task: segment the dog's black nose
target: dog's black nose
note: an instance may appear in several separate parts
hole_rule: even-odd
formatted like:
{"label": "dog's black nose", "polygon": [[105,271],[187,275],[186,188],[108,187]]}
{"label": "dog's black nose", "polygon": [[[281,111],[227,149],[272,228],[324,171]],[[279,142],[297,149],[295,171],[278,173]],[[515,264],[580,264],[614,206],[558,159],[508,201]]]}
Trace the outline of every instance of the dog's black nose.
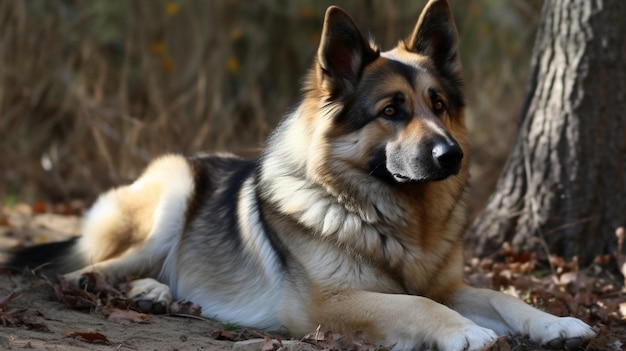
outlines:
{"label": "dog's black nose", "polygon": [[463,157],[463,152],[458,143],[454,142],[443,141],[436,144],[435,145],[432,150],[432,155],[435,162],[441,169],[451,173],[457,173],[459,169],[461,161]]}

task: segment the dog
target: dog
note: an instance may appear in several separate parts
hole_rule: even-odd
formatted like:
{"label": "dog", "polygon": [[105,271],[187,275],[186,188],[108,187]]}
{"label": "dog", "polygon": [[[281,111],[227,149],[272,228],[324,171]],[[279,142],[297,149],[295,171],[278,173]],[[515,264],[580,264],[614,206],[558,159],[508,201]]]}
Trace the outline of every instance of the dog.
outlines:
{"label": "dog", "polygon": [[95,271],[111,282],[121,282],[131,277],[129,296],[157,308],[169,305],[173,297],[200,304],[203,315],[239,325],[268,330],[287,330],[296,337],[319,328],[347,334],[361,333],[377,344],[399,349],[477,350],[492,346],[499,335],[522,334],[539,343],[557,347],[577,345],[593,337],[595,332],[579,319],[549,315],[501,292],[470,287],[462,282],[462,238],[467,222],[465,199],[468,179],[468,138],[464,120],[464,100],[457,46],[458,35],[447,0],[430,0],[411,34],[390,51],[382,52],[364,36],[349,15],[338,7],[330,7],[326,12],[321,40],[314,62],[304,82],[301,100],[289,111],[267,141],[267,146],[255,160],[245,160],[231,154],[195,156],[166,155],[153,161],[135,182],[103,193],[86,214],[81,238],[27,248],[13,255],[11,266],[50,262],[49,269],[77,287],[85,283],[85,273]]}

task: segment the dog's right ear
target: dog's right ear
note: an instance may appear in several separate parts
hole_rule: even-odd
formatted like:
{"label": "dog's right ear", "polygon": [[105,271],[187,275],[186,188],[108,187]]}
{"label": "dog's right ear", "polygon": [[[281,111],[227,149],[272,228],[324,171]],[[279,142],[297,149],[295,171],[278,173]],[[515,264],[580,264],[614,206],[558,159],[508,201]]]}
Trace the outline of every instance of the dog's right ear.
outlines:
{"label": "dog's right ear", "polygon": [[318,51],[319,81],[323,89],[330,93],[330,97],[338,97],[353,89],[360,78],[363,68],[379,56],[379,51],[371,47],[349,15],[339,7],[331,6],[326,12],[321,40]]}
{"label": "dog's right ear", "polygon": [[445,75],[452,77],[459,78],[461,74],[461,68],[458,53],[458,35],[454,20],[447,0],[430,0],[425,7],[420,16],[414,30],[406,44],[407,50],[429,57],[437,69]]}

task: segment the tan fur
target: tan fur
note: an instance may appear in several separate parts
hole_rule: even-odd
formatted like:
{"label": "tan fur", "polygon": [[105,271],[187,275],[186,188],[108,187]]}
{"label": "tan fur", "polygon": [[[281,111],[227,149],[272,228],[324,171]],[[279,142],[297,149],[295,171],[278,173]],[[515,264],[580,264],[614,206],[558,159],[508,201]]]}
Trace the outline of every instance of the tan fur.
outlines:
{"label": "tan fur", "polygon": [[[88,214],[82,230],[83,234],[78,249],[81,255],[89,261],[90,265],[80,270],[67,275],[66,278],[72,281],[78,281],[83,272],[95,271],[103,274],[113,281],[132,275],[142,275],[154,269],[150,267],[150,262],[140,262],[145,258],[137,252],[143,250],[149,254],[152,247],[146,245],[155,230],[155,218],[158,206],[165,201],[171,201],[170,196],[183,197],[182,202],[187,203],[187,197],[193,188],[191,171],[184,157],[170,155],[162,157],[154,161],[146,170],[143,175],[132,184],[113,189],[101,195]],[[136,263],[130,264],[134,257]]]}

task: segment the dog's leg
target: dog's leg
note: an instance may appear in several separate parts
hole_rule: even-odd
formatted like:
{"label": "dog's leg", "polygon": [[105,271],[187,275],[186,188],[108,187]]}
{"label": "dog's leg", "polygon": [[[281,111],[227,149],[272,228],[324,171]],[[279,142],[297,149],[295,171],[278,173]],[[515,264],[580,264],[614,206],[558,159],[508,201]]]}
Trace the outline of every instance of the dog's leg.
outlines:
{"label": "dog's leg", "polygon": [[497,338],[496,334],[491,330],[481,327],[447,307],[427,298],[416,296],[358,291],[345,291],[337,293],[323,295],[314,299],[314,311],[313,320],[321,324],[322,328],[340,332],[345,331],[360,331],[389,347],[393,344],[393,350],[432,349],[451,351],[463,351],[480,350],[493,344]]}
{"label": "dog's leg", "polygon": [[140,248],[121,257],[117,257],[103,261],[94,263],[83,268],[63,275],[66,282],[77,287],[84,287],[85,273],[96,273],[104,277],[110,283],[114,284],[119,283],[130,277],[156,277],[165,258],[165,252],[159,251],[154,248],[155,245],[149,241]]}
{"label": "dog's leg", "polygon": [[[90,276],[85,274],[93,272],[102,276],[109,282],[114,284],[120,282],[129,277],[138,277],[155,276],[159,273],[154,267],[161,267],[165,257],[164,253],[159,253],[149,241],[144,247],[123,257],[110,259],[102,262],[98,262],[79,270],[65,274],[63,278],[71,285],[82,288],[88,288],[91,283]],[[128,297],[136,302],[139,309],[144,312],[161,313],[166,313],[172,301],[172,295],[169,287],[152,278],[144,278],[131,281],[129,285]]]}
{"label": "dog's leg", "polygon": [[576,318],[568,317],[558,317],[533,308],[517,298],[493,290],[473,288],[465,285],[456,292],[451,302],[452,308],[479,325],[493,330],[500,334],[528,335],[532,341],[553,347],[561,347],[572,348],[592,338],[595,334],[589,326]]}
{"label": "dog's leg", "polygon": [[[94,272],[104,276],[111,283],[118,283],[129,277],[145,278],[158,276],[167,255],[177,243],[184,226],[184,207],[173,201],[161,201],[154,217],[154,224],[152,230],[147,236],[146,241],[135,247],[128,249],[124,254],[88,265],[81,269],[65,274],[64,278],[70,283],[80,286],[83,273]],[[177,201],[183,202],[184,198]]]}

